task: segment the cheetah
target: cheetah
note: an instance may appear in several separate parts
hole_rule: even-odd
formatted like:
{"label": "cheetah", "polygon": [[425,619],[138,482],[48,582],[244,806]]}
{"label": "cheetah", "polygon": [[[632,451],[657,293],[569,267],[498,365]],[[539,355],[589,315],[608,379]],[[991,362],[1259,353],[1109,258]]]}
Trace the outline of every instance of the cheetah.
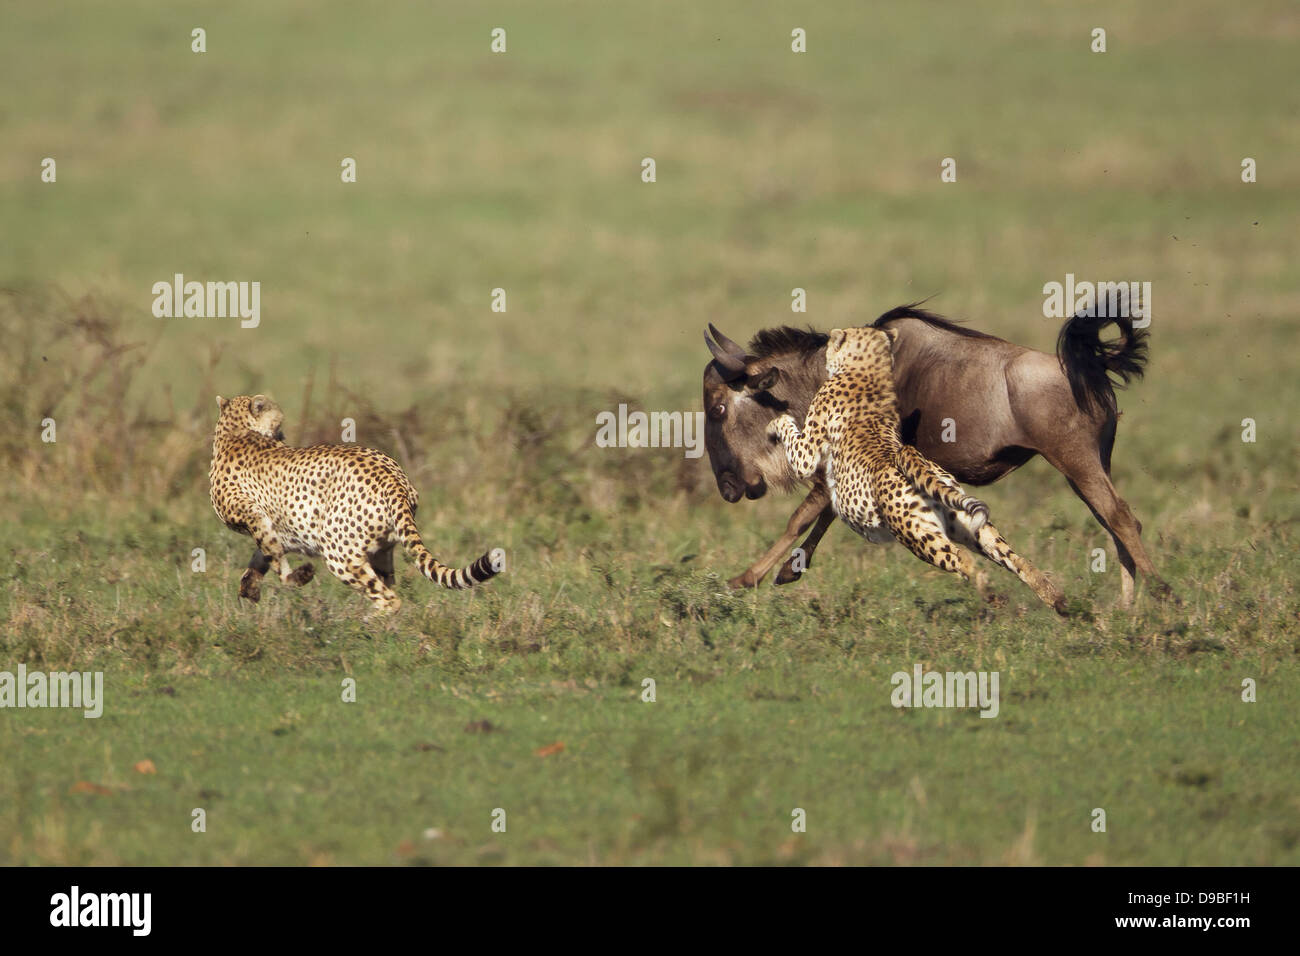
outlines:
{"label": "cheetah", "polygon": [[767,427],[770,438],[780,438],[795,474],[808,479],[823,465],[834,511],[850,528],[871,542],[883,543],[895,538],[922,560],[974,582],[987,595],[985,576],[959,543],[977,551],[1018,576],[1046,603],[1060,614],[1066,615],[1065,595],[1036,568],[1016,554],[988,520],[988,508],[982,501],[966,494],[954,478],[899,438],[899,413],[893,376],[893,329],[855,328],[831,330],[826,350],[828,378],[817,393],[807,413],[802,435],[792,415],[780,415]]}
{"label": "cheetah", "polygon": [[[240,580],[239,595],[255,603],[260,601],[260,590],[262,578],[270,568],[270,561],[260,549],[255,548],[247,568]],[[257,416],[250,418],[249,429],[270,438],[283,445],[285,440],[283,432],[283,412],[276,403],[267,401]],[[290,574],[289,583],[300,586],[314,578],[314,566],[309,562],[304,562]]]}
{"label": "cheetah", "polygon": [[393,550],[400,541],[425,577],[447,588],[465,589],[494,577],[504,566],[504,552],[495,548],[465,568],[455,569],[439,563],[425,547],[414,521],[419,496],[397,463],[376,450],[350,445],[323,444],[302,448],[287,447],[282,434],[283,411],[264,395],[216,398],[220,411],[215,430],[210,475],[212,507],[230,529],[252,536],[258,548],[241,580],[240,595],[258,602],[262,577],[268,569],[279,575],[282,584],[301,586],[312,579],[315,567],[309,562],[291,570],[285,553],[323,557],[332,574],[367,597],[376,611],[397,612],[402,602],[394,590]]}

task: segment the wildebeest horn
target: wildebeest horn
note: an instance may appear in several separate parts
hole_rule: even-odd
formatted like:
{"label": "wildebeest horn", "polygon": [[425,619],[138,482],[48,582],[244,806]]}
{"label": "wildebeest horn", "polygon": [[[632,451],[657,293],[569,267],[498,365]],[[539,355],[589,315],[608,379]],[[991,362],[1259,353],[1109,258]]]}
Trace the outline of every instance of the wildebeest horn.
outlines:
{"label": "wildebeest horn", "polygon": [[[745,376],[746,372],[743,352],[726,351],[713,341],[706,332],[704,336],[706,344],[719,367],[727,373],[723,380],[729,382]],[[723,343],[734,347],[735,343],[721,336]],[[717,335],[716,331],[710,324],[710,329]]]}
{"label": "wildebeest horn", "polygon": [[717,328],[710,323],[709,330],[717,342],[726,351],[737,356],[744,356],[745,352],[743,348],[720,332]]}

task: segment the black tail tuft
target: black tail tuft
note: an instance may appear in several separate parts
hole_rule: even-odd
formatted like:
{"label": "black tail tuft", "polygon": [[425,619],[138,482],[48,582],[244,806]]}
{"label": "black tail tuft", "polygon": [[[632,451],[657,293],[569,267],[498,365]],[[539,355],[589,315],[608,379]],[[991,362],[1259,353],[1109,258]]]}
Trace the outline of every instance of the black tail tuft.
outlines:
{"label": "black tail tuft", "polygon": [[[1080,312],[1064,323],[1058,336],[1057,354],[1070,385],[1076,404],[1085,411],[1096,406],[1111,412],[1117,409],[1114,389],[1143,376],[1147,362],[1148,334],[1144,329],[1134,329],[1130,316],[1091,316]],[[1117,325],[1121,333],[1120,339],[1109,342],[1102,341],[1100,331],[1109,324]]]}
{"label": "black tail tuft", "polygon": [[496,576],[504,567],[504,552],[500,549],[493,549],[480,557],[471,565],[457,572],[458,583],[456,588],[463,589],[486,581]]}

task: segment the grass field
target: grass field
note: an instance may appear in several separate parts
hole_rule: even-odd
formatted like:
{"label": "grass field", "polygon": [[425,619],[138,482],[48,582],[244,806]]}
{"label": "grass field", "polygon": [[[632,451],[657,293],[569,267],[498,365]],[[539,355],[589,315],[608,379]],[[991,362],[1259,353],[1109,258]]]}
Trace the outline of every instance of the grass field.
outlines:
{"label": "grass field", "polygon": [[[1298,539],[1300,239],[1300,15],[1289,2],[1146,4],[824,4],[796,13],[778,3],[581,3],[12,5],[0,41],[0,352],[1,669],[103,671],[105,711],[0,710],[0,864],[1300,864]],[[724,586],[779,534],[796,498],[724,504],[705,460],[669,450],[596,448],[596,414],[618,407],[698,410],[707,321],[739,340],[770,324],[861,325],[892,306],[938,293],[929,306],[1012,341],[1051,351],[1060,322],[1042,318],[1042,285],[1066,275],[1153,283],[1148,377],[1122,395],[1114,479],[1144,524],[1148,550],[1183,602],[1117,609],[1118,567],[1108,538],[1055,470],[1039,459],[981,493],[1008,539],[1063,586],[1078,613],[1061,622],[1011,577],[992,571],[1008,603],[998,608],[897,548],[872,547],[836,526],[801,583],[737,594]],[[257,607],[235,595],[252,543],[221,526],[207,501],[215,394],[268,393],[285,407],[290,443],[339,439],[341,419],[402,463],[421,494],[420,528],[438,558],[458,565],[499,544],[510,570],[472,593],[437,591],[399,559],[400,616],[371,621],[362,600],[324,573],[300,592],[268,583]],[[891,707],[892,673],[924,669],[1000,672],[1000,712]],[[153,282],[186,279],[261,282],[261,321],[153,317]],[[793,287],[808,289],[808,315],[790,313]],[[1089,52],[1092,28],[1107,28],[1108,52]],[[507,53],[489,52],[492,28],[507,29]],[[790,52],[792,28],[807,29],[808,53]],[[957,159],[957,183],[939,182],[944,157]],[[357,183],[340,182],[343,158],[357,159]],[[1242,158],[1257,160],[1258,182],[1241,182]],[[190,52],[193,28],[207,30],[207,53]],[[656,159],[657,182],[641,182],[642,158]]]}

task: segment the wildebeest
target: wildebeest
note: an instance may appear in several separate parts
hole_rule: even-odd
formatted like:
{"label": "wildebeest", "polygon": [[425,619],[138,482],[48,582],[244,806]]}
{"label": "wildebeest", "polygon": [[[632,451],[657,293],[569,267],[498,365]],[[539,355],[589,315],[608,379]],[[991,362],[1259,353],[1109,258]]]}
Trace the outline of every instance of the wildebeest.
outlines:
{"label": "wildebeest", "polygon": [[[871,324],[896,330],[894,365],[903,439],[964,483],[986,486],[1040,454],[1060,471],[1114,540],[1121,569],[1121,606],[1133,601],[1135,571],[1140,571],[1162,597],[1173,595],[1147,556],[1140,537],[1141,525],[1110,480],[1111,454],[1119,415],[1113,388],[1144,374],[1148,334],[1125,317],[1075,315],[1060,330],[1055,357],[960,325],[920,308],[918,303],[894,308]],[[797,482],[781,446],[766,436],[768,422],[787,411],[801,423],[825,376],[825,333],[786,327],[761,330],[745,350],[710,325],[705,339],[714,358],[705,368],[703,383],[707,450],[720,494],[729,502],[763,497],[770,485],[789,491]],[[805,568],[834,517],[825,484],[816,478],[809,494],[790,518],[784,535],[755,564],[729,582],[732,587],[754,587],[784,558],[777,584],[799,578],[790,552],[798,537],[813,527],[802,546]],[[1122,333],[1114,343],[1101,340],[1100,332],[1111,323]]]}

